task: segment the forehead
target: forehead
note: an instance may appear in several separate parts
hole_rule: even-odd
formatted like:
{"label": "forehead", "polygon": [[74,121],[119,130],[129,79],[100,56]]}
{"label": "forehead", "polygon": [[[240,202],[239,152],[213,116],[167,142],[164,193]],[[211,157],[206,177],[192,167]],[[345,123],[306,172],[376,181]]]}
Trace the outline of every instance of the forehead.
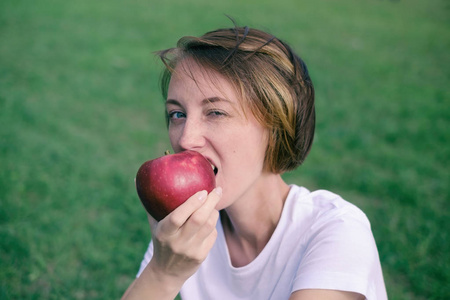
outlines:
{"label": "forehead", "polygon": [[187,58],[179,62],[172,73],[168,89],[168,97],[179,94],[194,93],[199,94],[199,93],[208,98],[213,97],[221,97],[233,102],[240,102],[240,97],[239,97],[235,87],[227,78],[218,72],[209,68],[203,67],[192,59]]}

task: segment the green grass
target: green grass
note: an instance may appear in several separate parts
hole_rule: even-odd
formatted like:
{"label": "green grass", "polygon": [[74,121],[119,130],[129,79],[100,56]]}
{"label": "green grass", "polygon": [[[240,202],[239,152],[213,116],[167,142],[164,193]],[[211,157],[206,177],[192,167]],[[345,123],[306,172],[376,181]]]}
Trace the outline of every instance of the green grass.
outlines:
{"label": "green grass", "polygon": [[450,55],[450,5],[444,0],[420,1],[355,0],[329,1],[222,1],[102,1],[2,0],[0,7],[0,299],[118,299],[133,279],[150,237],[144,212],[135,193],[133,179],[142,161],[161,155],[169,146],[162,113],[163,107],[157,84],[160,67],[151,52],[172,46],[182,35],[198,35],[208,30],[232,25],[224,14],[232,15],[239,23],[268,30],[292,44],[307,62],[316,86],[318,121],[316,141],[307,162],[296,171],[285,175],[287,181],[315,188],[334,190],[362,208],[369,217],[378,246],[390,299],[450,299],[449,214],[446,205],[449,199],[450,117]]}

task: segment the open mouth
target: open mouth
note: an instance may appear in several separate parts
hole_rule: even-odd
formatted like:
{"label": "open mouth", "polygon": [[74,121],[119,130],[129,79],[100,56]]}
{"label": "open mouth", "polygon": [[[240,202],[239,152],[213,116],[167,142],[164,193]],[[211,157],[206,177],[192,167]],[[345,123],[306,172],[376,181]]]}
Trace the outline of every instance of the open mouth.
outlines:
{"label": "open mouth", "polygon": [[212,164],[211,165],[212,169],[214,173],[214,175],[217,175],[218,171],[218,168]]}

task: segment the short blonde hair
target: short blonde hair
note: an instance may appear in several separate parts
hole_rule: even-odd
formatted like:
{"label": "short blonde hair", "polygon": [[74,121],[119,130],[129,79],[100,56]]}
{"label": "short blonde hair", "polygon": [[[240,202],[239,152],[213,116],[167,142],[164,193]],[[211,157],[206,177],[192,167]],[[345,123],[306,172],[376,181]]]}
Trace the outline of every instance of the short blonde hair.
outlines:
{"label": "short blonde hair", "polygon": [[208,70],[216,71],[230,81],[238,93],[244,107],[248,107],[255,117],[269,132],[269,138],[264,165],[266,170],[277,173],[282,173],[296,168],[304,161],[312,145],[315,127],[314,88],[306,66],[302,59],[285,43],[273,36],[263,31],[246,27],[225,28],[209,32],[200,37],[184,37],[179,40],[176,47],[157,52],[166,67],[162,75],[161,86],[164,98],[166,98],[171,75],[178,62],[186,58],[191,58],[200,66]]}

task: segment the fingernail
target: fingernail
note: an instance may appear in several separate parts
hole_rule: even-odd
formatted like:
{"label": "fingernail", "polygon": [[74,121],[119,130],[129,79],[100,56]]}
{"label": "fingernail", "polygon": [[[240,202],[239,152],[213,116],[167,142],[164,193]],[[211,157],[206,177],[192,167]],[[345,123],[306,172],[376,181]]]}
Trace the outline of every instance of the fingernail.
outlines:
{"label": "fingernail", "polygon": [[215,193],[220,196],[222,195],[222,188],[221,187],[217,187],[216,189],[215,187]]}
{"label": "fingernail", "polygon": [[207,192],[208,191],[204,190],[200,192],[199,191],[198,198],[202,203],[207,197]]}

